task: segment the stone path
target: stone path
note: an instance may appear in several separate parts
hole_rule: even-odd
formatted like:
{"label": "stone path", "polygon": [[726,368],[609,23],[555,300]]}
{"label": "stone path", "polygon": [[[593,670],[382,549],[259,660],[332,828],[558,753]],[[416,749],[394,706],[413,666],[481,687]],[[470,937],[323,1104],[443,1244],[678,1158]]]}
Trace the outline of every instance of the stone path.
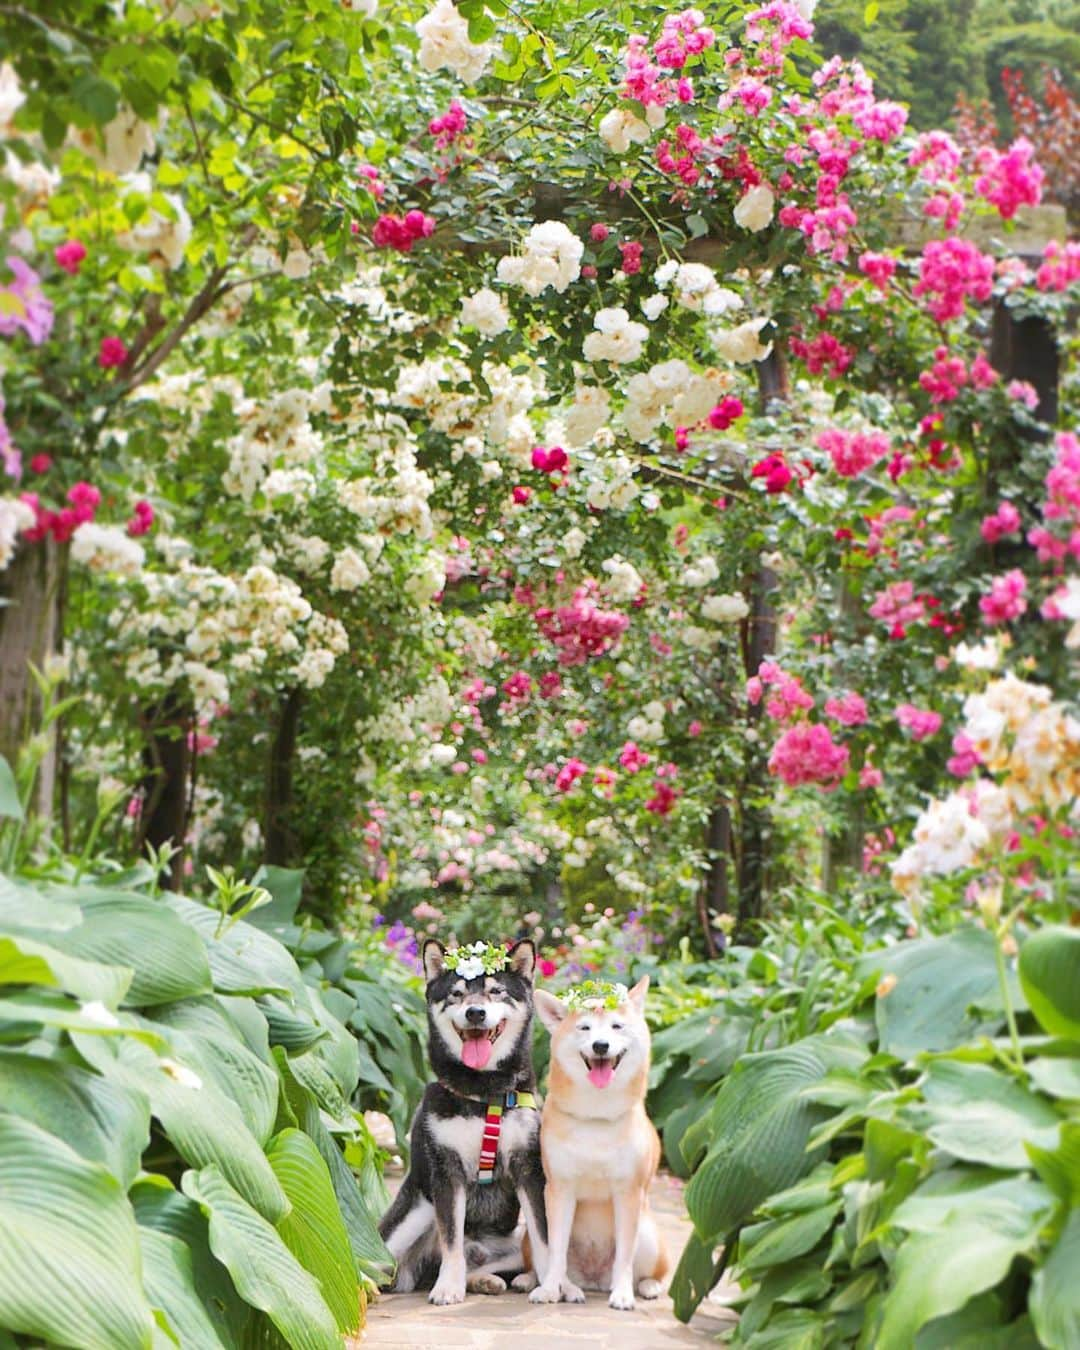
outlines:
{"label": "stone path", "polygon": [[[465,1304],[438,1309],[427,1302],[426,1294],[385,1294],[369,1309],[365,1332],[355,1344],[365,1350],[451,1350],[458,1347],[480,1350],[614,1350],[663,1350],[667,1347],[715,1346],[715,1336],[735,1319],[733,1313],[724,1306],[725,1288],[722,1283],[687,1327],[675,1320],[670,1299],[665,1296],[651,1303],[639,1300],[634,1312],[618,1312],[608,1308],[607,1295],[589,1291],[585,1305],[532,1305],[525,1295],[512,1292],[496,1297],[468,1295]],[[652,1186],[651,1204],[675,1262],[690,1230],[682,1200],[682,1182],[662,1174]]]}

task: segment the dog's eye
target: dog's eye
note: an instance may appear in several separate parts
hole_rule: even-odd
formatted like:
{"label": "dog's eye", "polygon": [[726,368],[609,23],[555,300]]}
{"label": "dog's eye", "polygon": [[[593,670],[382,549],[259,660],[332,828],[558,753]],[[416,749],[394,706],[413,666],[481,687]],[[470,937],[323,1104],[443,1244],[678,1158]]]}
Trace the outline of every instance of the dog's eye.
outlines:
{"label": "dog's eye", "polygon": [[623,1030],[623,1024],[614,1022],[610,1025],[612,1030]]}
{"label": "dog's eye", "polygon": [[591,1029],[591,1024],[579,1024],[579,1030],[583,1032],[589,1032]]}

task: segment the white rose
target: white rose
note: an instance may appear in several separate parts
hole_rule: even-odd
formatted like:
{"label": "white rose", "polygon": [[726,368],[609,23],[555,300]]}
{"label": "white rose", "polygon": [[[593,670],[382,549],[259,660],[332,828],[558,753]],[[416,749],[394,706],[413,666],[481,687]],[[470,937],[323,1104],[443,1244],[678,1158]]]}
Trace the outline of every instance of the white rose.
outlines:
{"label": "white rose", "polygon": [[572,526],[562,537],[562,550],[565,557],[572,559],[579,557],[584,547],[587,538],[583,530],[576,526]]}
{"label": "white rose", "polygon": [[737,225],[752,232],[759,232],[767,227],[773,219],[775,200],[774,194],[766,184],[759,184],[746,192],[736,205],[734,211],[734,220]]}
{"label": "white rose", "polygon": [[631,363],[639,358],[649,331],[644,325],[631,320],[627,311],[621,307],[609,307],[599,311],[594,318],[594,331],[586,336],[583,346],[583,354],[586,360],[593,361],[605,360],[615,364]]}
{"label": "white rose", "polygon": [[701,588],[710,584],[718,578],[719,570],[716,562],[711,556],[707,555],[686,566],[681,579],[684,585],[693,588]]}
{"label": "white rose", "polygon": [[669,305],[669,299],[665,294],[655,293],[641,301],[641,309],[648,321],[655,321],[659,316]]}
{"label": "white rose", "polygon": [[748,320],[734,328],[725,330],[714,330],[711,337],[713,347],[720,356],[737,364],[744,364],[763,361],[771,352],[774,346],[771,341],[766,345],[762,345],[759,339],[760,331],[771,321],[767,317]]}
{"label": "white rose", "polygon": [[712,622],[720,623],[737,622],[749,615],[749,606],[742,595],[734,594],[724,594],[707,597],[702,604],[702,616]]}
{"label": "white rose", "polygon": [[352,547],[346,547],[336,559],[331,572],[330,587],[332,591],[352,591],[365,584],[370,578],[370,570],[365,560]]}
{"label": "white rose", "polygon": [[475,83],[483,74],[491,55],[490,44],[473,44],[468,38],[468,22],[459,13],[452,0],[438,0],[432,10],[417,22],[416,31],[420,39],[419,57],[421,66],[429,72],[446,67],[468,84]]}
{"label": "white rose", "polygon": [[439,743],[431,747],[429,754],[430,761],[440,767],[444,767],[454,762],[458,755],[457,749],[454,745]]}
{"label": "white rose", "polygon": [[461,305],[461,319],[464,324],[475,328],[485,337],[494,337],[505,331],[509,326],[509,314],[505,305],[498,295],[490,288],[484,287],[471,296],[463,298]]}
{"label": "white rose", "polygon": [[614,108],[604,116],[599,125],[598,131],[601,139],[609,148],[617,153],[625,153],[632,143],[643,144],[649,140],[650,130],[648,124],[627,110]]}

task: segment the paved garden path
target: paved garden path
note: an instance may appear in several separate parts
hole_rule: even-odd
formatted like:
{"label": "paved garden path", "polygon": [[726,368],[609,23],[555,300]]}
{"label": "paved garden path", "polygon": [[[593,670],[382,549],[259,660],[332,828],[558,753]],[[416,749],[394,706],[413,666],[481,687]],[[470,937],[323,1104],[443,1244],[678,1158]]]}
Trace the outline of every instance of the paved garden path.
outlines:
{"label": "paved garden path", "polygon": [[[425,1294],[384,1295],[369,1309],[365,1334],[354,1344],[367,1350],[449,1350],[463,1346],[475,1350],[631,1350],[663,1350],[667,1347],[695,1346],[702,1350],[715,1343],[716,1334],[733,1320],[733,1314],[715,1299],[725,1291],[722,1284],[687,1327],[675,1320],[670,1299],[665,1296],[651,1303],[639,1301],[633,1313],[610,1310],[606,1294],[590,1292],[585,1305],[531,1305],[525,1295],[512,1292],[496,1297],[468,1295],[465,1304],[437,1309],[428,1303]],[[655,1181],[650,1202],[675,1261],[690,1230],[682,1200],[682,1183],[664,1174]]]}

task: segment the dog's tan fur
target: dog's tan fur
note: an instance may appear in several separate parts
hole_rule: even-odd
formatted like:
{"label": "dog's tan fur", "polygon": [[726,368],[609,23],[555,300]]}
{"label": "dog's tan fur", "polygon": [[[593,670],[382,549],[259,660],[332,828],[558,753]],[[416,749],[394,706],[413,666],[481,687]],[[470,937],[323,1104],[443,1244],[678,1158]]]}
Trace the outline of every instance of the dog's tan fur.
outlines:
{"label": "dog's tan fur", "polygon": [[[612,1308],[633,1308],[635,1288],[642,1297],[656,1297],[668,1268],[668,1256],[649,1210],[648,1190],[660,1160],[660,1140],[644,1109],[649,1067],[649,1036],[643,1013],[647,975],[614,1013],[597,1010],[570,1013],[556,998],[540,990],[536,996],[537,1013],[552,1032],[551,1068],[541,1127],[541,1149],[545,1172],[549,1243],[547,1270],[537,1270],[541,1282],[530,1296],[534,1302],[583,1301],[582,1287],[609,1290]],[[608,1087],[598,1088],[590,1082],[580,1047],[599,1035],[627,1049]]]}

